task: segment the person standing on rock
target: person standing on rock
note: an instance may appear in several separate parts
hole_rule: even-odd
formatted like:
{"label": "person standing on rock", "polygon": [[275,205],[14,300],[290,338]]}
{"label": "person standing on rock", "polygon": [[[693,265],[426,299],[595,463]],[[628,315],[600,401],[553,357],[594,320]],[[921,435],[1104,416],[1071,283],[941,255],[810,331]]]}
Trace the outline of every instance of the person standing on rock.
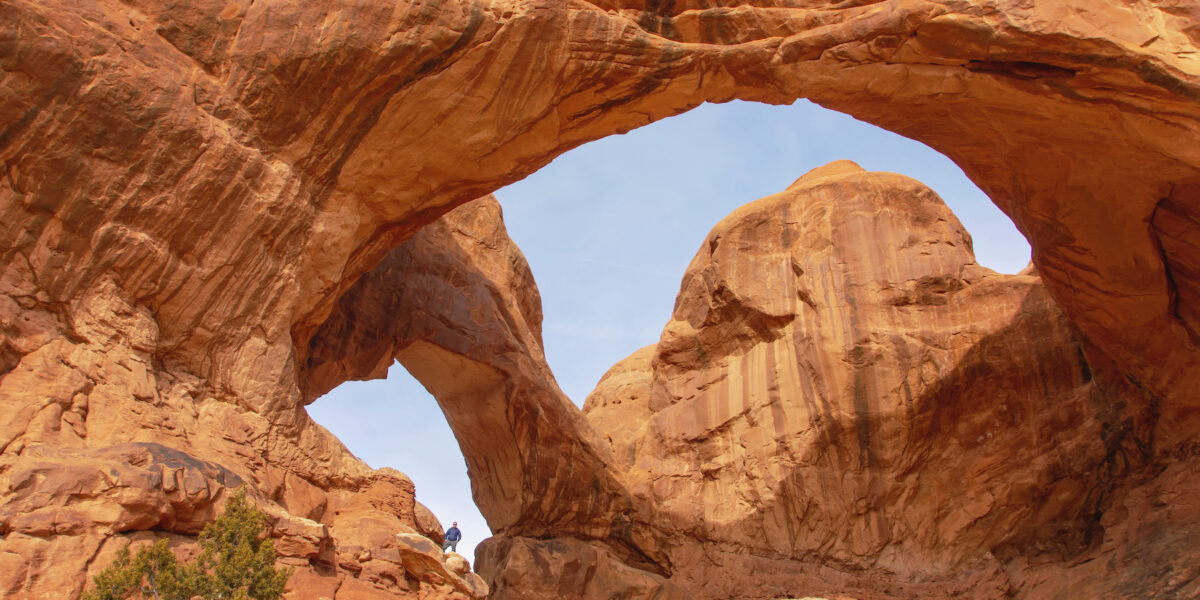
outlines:
{"label": "person standing on rock", "polygon": [[461,533],[457,526],[457,522],[453,522],[451,527],[445,531],[445,535],[444,542],[441,549],[444,551],[449,547],[452,552],[456,552],[457,543],[461,540]]}

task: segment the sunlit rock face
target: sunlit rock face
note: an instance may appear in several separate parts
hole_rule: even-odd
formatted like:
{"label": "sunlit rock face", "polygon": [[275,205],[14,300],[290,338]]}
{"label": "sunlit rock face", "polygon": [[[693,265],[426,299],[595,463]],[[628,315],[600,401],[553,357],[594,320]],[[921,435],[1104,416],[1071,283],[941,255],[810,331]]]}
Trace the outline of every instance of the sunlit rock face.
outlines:
{"label": "sunlit rock face", "polygon": [[[161,343],[151,315],[128,300],[109,280],[73,314],[73,330],[58,333],[26,356],[0,379],[0,398],[4,403],[4,449],[0,457],[0,594],[6,598],[76,598],[94,574],[111,562],[122,547],[138,547],[165,537],[184,558],[194,551],[194,536],[217,514],[233,489],[248,485],[251,499],[267,514],[281,564],[294,569],[288,598],[443,598],[460,600],[486,597],[488,587],[478,575],[460,570],[464,560],[446,561],[439,547],[443,529],[431,512],[416,500],[414,486],[404,474],[388,468],[372,470],[303,412],[298,393],[291,410],[259,413],[235,402],[237,396],[221,396],[178,366],[154,362]],[[414,270],[443,268],[420,245],[435,232],[481,224],[497,232],[482,242],[507,242],[494,199],[485,199],[446,216],[400,249]],[[496,285],[525,290],[522,284],[490,271]],[[363,351],[346,355],[344,360],[369,367]],[[486,265],[493,255],[475,250],[475,260]],[[305,386],[318,385],[317,377],[300,377]],[[540,312],[535,289],[528,308]],[[343,352],[357,346],[344,338]],[[353,375],[338,370],[338,382]]]}
{"label": "sunlit rock face", "polygon": [[[1029,236],[1038,273],[1083,343],[1092,381],[1124,381],[1148,398],[1154,435],[1115,438],[1144,440],[1141,491],[1104,496],[1115,508],[1093,517],[1106,535],[1062,543],[1064,558],[1089,541],[1112,547],[1106,559],[1006,571],[1018,589],[1067,584],[1109,586],[1121,574],[1124,594],[1188,594],[1190,578],[1144,577],[1122,566],[1148,556],[1160,563],[1193,537],[1175,524],[1195,514],[1186,490],[1200,432],[1195,197],[1200,182],[1199,19],[1194,5],[1177,1],[728,3],[717,8],[687,2],[363,2],[337,4],[298,1],[11,0],[0,4],[0,591],[10,597],[72,597],[84,581],[48,573],[93,573],[110,551],[139,535],[190,536],[219,507],[228,485],[244,481],[275,515],[290,558],[325,583],[304,583],[294,594],[415,594],[411,585],[445,585],[380,570],[336,549],[356,546],[340,529],[363,532],[349,512],[372,510],[396,528],[424,524],[408,483],[397,473],[372,471],[312,422],[302,408],[347,372],[376,373],[378,354],[364,364],[317,371],[317,363],[356,362],[348,355],[309,360],[318,349],[339,346],[319,335],[344,295],[405,240],[455,207],[537,170],[568,148],[717,100],[736,98],[786,103],[803,96],[934,146],[956,161]],[[475,330],[478,340],[513,338],[509,367],[450,352],[459,342],[430,334],[396,352],[449,405],[445,397],[490,406],[489,419],[457,428],[504,422],[492,445],[467,451],[505,457],[503,478],[475,468],[476,494],[497,531],[510,532],[492,546],[532,558],[561,530],[587,546],[577,556],[607,556],[664,581],[685,579],[689,554],[670,555],[675,511],[625,484],[622,463],[610,461],[604,441],[560,397],[529,343],[529,322],[504,321],[511,333]],[[783,302],[750,303],[759,316],[694,335],[737,334],[737,348],[750,348],[779,331]],[[659,354],[681,371],[663,380],[654,414],[688,405],[691,384],[680,373],[696,360],[682,346]],[[900,433],[855,424],[847,455],[837,459],[870,466],[894,458],[876,445]],[[890,534],[873,533],[845,560],[877,559],[900,576],[911,573]],[[993,549],[1005,566],[1056,545],[1006,534],[1013,550]],[[1090,501],[1047,497],[1047,512],[1077,524]],[[954,546],[971,550],[987,527],[999,527],[987,514],[959,528]],[[1065,441],[1096,429],[1085,420],[1055,421]],[[863,385],[902,381],[864,370]],[[930,547],[927,535],[902,547],[919,555]],[[612,578],[654,586],[636,572]],[[777,554],[812,547],[808,541],[773,550]],[[919,304],[922,286],[901,289]],[[627,443],[610,460],[633,456]]]}
{"label": "sunlit rock face", "polygon": [[363,277],[347,292],[313,339],[302,383],[307,394],[316,397],[337,381],[376,375],[396,358],[433,393],[446,415],[466,459],[476,503],[494,531],[534,536],[575,534],[588,539],[608,534],[614,519],[630,510],[630,499],[613,471],[606,442],[592,431],[575,405],[559,390],[542,353],[540,297],[524,257],[505,232],[498,202],[488,197],[455,209],[389,254],[378,268]]}
{"label": "sunlit rock face", "polygon": [[[864,172],[851,162],[839,162],[812,171],[783,192],[743,206],[713,228],[685,274],[672,318],[656,346],[638,351],[608,373],[584,405],[591,424],[609,439],[633,495],[651,506],[674,570],[672,581],[697,598],[848,594],[854,597],[1067,597],[1081,583],[1074,577],[1037,579],[1039,573],[1112,558],[1104,542],[1140,528],[1136,521],[1159,516],[1113,510],[1141,492],[1128,491],[1157,470],[1147,467],[1155,414],[1148,396],[1098,367],[1034,274],[1000,275],[975,264],[969,236],[936,194],[918,182],[896,174]],[[1118,595],[1132,579],[1151,589],[1168,589],[1179,576],[1196,586],[1196,571],[1174,558],[1148,567],[1130,563],[1101,576],[1083,566],[1098,598]],[[1125,560],[1163,542],[1150,535],[1127,540]],[[1198,539],[1194,525],[1173,522],[1184,539]]]}

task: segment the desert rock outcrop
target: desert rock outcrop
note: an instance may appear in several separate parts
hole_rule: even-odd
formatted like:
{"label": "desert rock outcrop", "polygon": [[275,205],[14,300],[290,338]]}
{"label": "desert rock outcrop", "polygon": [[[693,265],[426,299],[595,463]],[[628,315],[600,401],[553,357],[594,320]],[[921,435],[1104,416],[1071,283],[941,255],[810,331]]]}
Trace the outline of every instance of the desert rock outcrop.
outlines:
{"label": "desert rock outcrop", "polygon": [[389,254],[380,266],[354,284],[313,338],[301,387],[313,398],[344,379],[377,375],[397,358],[435,395],[455,434],[467,462],[475,499],[493,531],[542,537],[553,534],[605,537],[615,516],[630,511],[631,501],[611,465],[607,444],[589,427],[580,412],[558,388],[542,353],[540,298],[525,259],[505,233],[498,203],[488,198],[459,207]]}
{"label": "desert rock outcrop", "polygon": [[[654,523],[664,531],[675,581],[696,598],[768,598],[796,593],[845,594],[855,597],[1065,597],[1052,578],[1030,583],[1044,562],[1069,573],[1071,561],[1091,562],[1102,542],[1130,525],[1114,506],[1140,494],[1127,489],[1157,471],[1147,465],[1155,415],[1148,397],[1101,367],[1075,335],[1034,274],[1000,275],[974,264],[970,237],[933,191],[904,176],[866,172],[844,161],[814,170],[782,193],[745,205],[713,229],[685,274],[673,317],[656,346],[636,352],[609,372],[584,406],[592,425],[609,437],[635,497],[654,507]],[[1176,578],[1198,585],[1187,561],[1167,560],[1152,565],[1122,564],[1119,576],[1094,576],[1096,598],[1120,595],[1119,577],[1141,578],[1148,589],[1167,589]],[[1196,540],[1193,526],[1175,522],[1183,537]]]}
{"label": "desert rock outcrop", "polygon": [[[461,599],[486,597],[487,586],[478,575],[461,570],[462,562],[446,561],[438,547],[443,529],[429,510],[415,500],[412,481],[393,469],[371,470],[299,409],[270,420],[169,365],[154,362],[162,340],[149,313],[132,305],[110,281],[76,311],[69,336],[48,326],[46,339],[0,379],[0,399],[5,407],[0,477],[0,591],[5,598],[76,598],[92,575],[109,563],[121,547],[167,538],[183,556],[194,547],[194,535],[214,516],[233,488],[248,484],[252,498],[269,516],[281,563],[297,569],[289,585],[289,597],[343,599],[408,597]],[[18,295],[12,304],[20,310],[26,298]],[[476,259],[483,260],[487,252],[475,250]],[[406,255],[420,263],[421,254]]]}
{"label": "desert rock outcrop", "polygon": [[[0,473],[1,588],[10,596],[73,595],[82,583],[48,577],[50,567],[79,573],[139,530],[186,536],[219,504],[230,472],[279,513],[296,561],[354,570],[337,548],[336,514],[351,531],[361,509],[394,524],[420,525],[410,483],[396,473],[370,471],[305,415],[303,403],[347,373],[376,373],[382,355],[309,355],[339,341],[319,335],[352,287],[414,233],[452,209],[536,170],[569,148],[710,102],[743,99],[785,103],[802,96],[924,142],[950,156],[1010,215],[1032,243],[1037,272],[1081,339],[1093,381],[1129,382],[1159,416],[1142,452],[1161,474],[1123,497],[1125,535],[1108,556],[1129,556],[1194,512],[1180,492],[1196,459],[1200,414],[1196,311],[1200,104],[1197,10],[1187,3],[1147,0],[1118,4],[1087,0],[1048,3],[914,0],[826,4],[577,2],[366,2],[331,5],[298,1],[11,0],[0,4]],[[507,423],[487,451],[504,454],[504,478],[476,465],[476,495],[493,526],[543,549],[545,532],[561,529],[657,578],[675,571],[652,507],[631,493],[604,443],[540,373],[527,320],[503,321],[512,331],[477,330],[474,339],[528,354],[505,365],[447,351],[464,339],[422,339],[396,352],[449,406],[489,397],[490,423]],[[889,458],[872,444],[897,432],[854,425],[851,465]],[[767,302],[739,336],[746,345],[778,331],[781,306]],[[437,389],[445,359],[463,360],[462,387]],[[1087,435],[1094,423],[1055,421],[1067,439]],[[586,468],[563,469],[551,449],[571,449]],[[465,407],[446,409],[455,428],[476,428]],[[359,577],[323,577],[348,595],[365,582]],[[951,293],[917,287],[893,292],[914,299]],[[77,469],[81,494],[56,475],[58,468]],[[1070,517],[1089,505],[1052,503],[1052,513]],[[1070,572],[1095,569],[1102,586],[1110,565],[1094,560]],[[1130,590],[1162,589],[1154,578],[1127,581]],[[962,549],[994,522],[966,527]],[[1144,439],[1135,418],[1120,440]],[[430,338],[464,328],[421,326]],[[885,535],[874,535],[862,554],[869,557]],[[689,383],[675,378],[671,394],[687,393]]]}
{"label": "desert rock outcrop", "polygon": [[[4,236],[12,282],[38,287],[48,306],[77,301],[106,276],[153,314],[171,358],[207,381],[267,408],[291,402],[285,392],[308,339],[337,297],[402,239],[443,212],[537,169],[570,147],[711,101],[739,98],[783,102],[803,96],[927,143],[952,157],[1016,222],[1034,245],[1034,259],[1050,290],[1085,337],[1106,348],[1119,367],[1156,395],[1181,427],[1192,417],[1196,354],[1189,333],[1191,199],[1199,171],[1195,10],[1182,4],[1144,1],[1121,6],[1087,0],[1034,6],[1018,2],[952,3],[916,0],[793,7],[560,3],[365,3],[331,8],[294,1],[174,3],[106,0],[19,0],[4,5]],[[1179,441],[1189,433],[1167,431],[1159,439]],[[10,365],[23,351],[6,350]]]}

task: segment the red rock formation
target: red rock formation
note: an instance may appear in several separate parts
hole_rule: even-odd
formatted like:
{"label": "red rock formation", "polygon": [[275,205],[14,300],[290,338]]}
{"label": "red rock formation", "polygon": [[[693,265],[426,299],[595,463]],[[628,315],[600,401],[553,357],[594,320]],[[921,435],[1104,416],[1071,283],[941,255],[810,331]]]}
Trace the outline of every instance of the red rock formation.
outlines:
{"label": "red rock formation", "polygon": [[379,376],[377,364],[386,368],[396,356],[437,398],[465,455],[475,499],[493,531],[538,536],[554,533],[595,537],[607,534],[614,516],[628,511],[631,500],[611,468],[607,445],[591,430],[577,409],[558,388],[542,354],[540,297],[524,258],[503,229],[499,205],[493,200],[481,200],[456,209],[390,254],[377,269],[360,279],[344,296],[312,341],[301,387],[313,399],[347,378]]}
{"label": "red rock formation", "polygon": [[[1062,597],[1086,576],[1098,596],[1198,583],[1180,543],[1196,538],[1188,508],[1151,522],[1172,526],[1179,536],[1165,542],[1144,531],[1145,510],[1123,508],[1164,492],[1149,446],[1155,417],[1149,398],[1113,376],[1101,353],[1090,359],[1035,275],[1000,276],[974,264],[969,236],[930,190],[902,176],[864,173],[852,163],[836,163],[808,174],[785,192],[739,209],[712,232],[686,274],[674,317],[658,346],[641,350],[612,369],[584,407],[593,426],[610,440],[611,457],[570,411],[542,360],[536,292],[524,260],[503,234],[496,205],[479,202],[457,210],[394,252],[345,295],[311,346],[306,388],[315,397],[331,382],[362,375],[396,355],[436,394],[466,453],[477,501],[498,534],[477,551],[496,598],[548,598],[568,592],[583,597],[771,598],[787,594],[848,594],[853,598]],[[1128,564],[1141,547],[1169,557],[1149,568]],[[471,248],[488,248],[487,261],[473,258]]]}
{"label": "red rock formation", "polygon": [[[584,405],[591,423],[610,438],[636,498],[655,507],[655,524],[664,531],[674,581],[695,598],[770,598],[787,594],[893,598],[1004,597],[1054,598],[1072,595],[1056,577],[1039,577],[1041,564],[1070,575],[1072,563],[1111,559],[1100,546],[1129,523],[1110,510],[1132,494],[1123,487],[1155,473],[1146,467],[1154,416],[1147,397],[1089,363],[1082,345],[1034,275],[1001,276],[974,264],[970,237],[932,191],[904,176],[864,172],[852,163],[833,163],[799,179],[787,191],[741,207],[713,230],[685,274],[675,311],[657,346],[639,351],[613,368]],[[1142,578],[1143,589],[1167,589],[1175,576],[1200,585],[1186,561],[1171,559],[1148,566],[1121,564],[1120,575],[1090,573],[1098,598],[1120,595],[1125,578]],[[1192,525],[1171,519],[1183,539],[1198,539]]]}
{"label": "red rock formation", "polygon": [[[408,597],[461,599],[485,597],[488,588],[478,576],[456,568],[456,561],[442,561],[440,523],[414,497],[414,486],[405,475],[390,469],[370,470],[326,431],[308,420],[297,400],[289,411],[260,414],[211,389],[206,382],[155,360],[161,339],[149,312],[131,303],[110,280],[72,311],[72,331],[51,333],[0,379],[0,402],[5,405],[0,473],[0,595],[6,598],[75,597],[121,548],[168,537],[177,551],[186,555],[194,544],[194,536],[222,505],[231,488],[249,484],[252,497],[270,516],[282,563],[298,569],[289,586],[289,597],[343,599]],[[16,327],[30,327],[31,320],[14,319]],[[20,311],[27,297],[17,296],[13,303]]]}
{"label": "red rock formation", "polygon": [[[0,488],[1,564],[37,564],[6,571],[5,594],[69,594],[78,587],[44,575],[51,565],[82,573],[105,531],[145,527],[185,533],[222,493],[208,478],[200,495],[168,488],[159,459],[130,463],[127,444],[151,444],[236,473],[292,518],[332,518],[331,509],[392,474],[371,473],[304,415],[302,404],[312,390],[309,353],[339,299],[398,244],[451,208],[529,173],[575,145],[710,102],[738,98],[785,103],[803,96],[930,144],[955,160],[1027,233],[1047,289],[1085,340],[1089,364],[1148,393],[1158,420],[1148,451],[1167,477],[1195,458],[1200,420],[1195,318],[1197,218],[1193,202],[1200,175],[1196,9],[1188,5],[1147,0],[1121,5],[1088,0],[1052,3],[904,1],[798,5],[590,2],[324,4],[295,1],[11,0],[0,5],[0,475],[6,482],[34,464],[129,464],[151,500],[132,500],[130,515],[154,506],[153,520],[109,511],[131,487],[100,478],[87,494],[100,507],[73,526],[63,488]],[[534,535],[561,527],[604,545],[605,551],[663,573],[663,546],[586,427],[541,375],[525,380],[535,399],[525,401],[497,379],[537,372],[524,357],[495,373],[467,362],[461,387],[440,390],[443,397],[505,388],[487,407],[511,427],[496,438],[506,476],[478,485],[484,508],[504,529]],[[434,382],[450,342],[414,344],[404,362]],[[58,506],[43,523],[13,528],[21,506]],[[575,448],[587,470],[562,469],[553,449]],[[1168,485],[1129,501],[1134,514],[1172,492]],[[1127,531],[1130,550],[1155,537],[1149,526]],[[600,499],[566,502],[592,477]],[[525,344],[526,332],[477,337]],[[771,331],[775,312],[753,322]],[[522,488],[503,488],[518,472]]]}

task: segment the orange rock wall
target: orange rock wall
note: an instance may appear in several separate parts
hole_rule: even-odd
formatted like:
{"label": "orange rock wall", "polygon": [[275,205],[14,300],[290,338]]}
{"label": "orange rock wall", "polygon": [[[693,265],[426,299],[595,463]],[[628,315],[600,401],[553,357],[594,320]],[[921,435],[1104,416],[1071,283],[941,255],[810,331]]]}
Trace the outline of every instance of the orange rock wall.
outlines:
{"label": "orange rock wall", "polygon": [[281,563],[296,569],[287,597],[342,600],[407,597],[461,599],[486,597],[486,584],[475,574],[457,572],[433,540],[440,541],[443,529],[429,510],[416,501],[412,481],[393,469],[372,470],[325,430],[309,420],[298,401],[285,413],[258,413],[175,364],[158,363],[161,340],[149,312],[128,302],[110,279],[73,314],[73,330],[46,330],[46,339],[0,379],[0,399],[6,407],[0,463],[0,596],[7,598],[75,598],[120,548],[166,537],[183,557],[194,550],[194,536],[221,508],[231,489],[248,484],[252,498],[269,515]]}
{"label": "orange rock wall", "polygon": [[540,298],[525,259],[504,231],[498,202],[480,200],[456,209],[389,254],[380,266],[356,282],[313,338],[302,386],[314,398],[344,379],[370,376],[378,364],[385,368],[396,357],[435,395],[453,430],[466,459],[475,499],[493,530],[542,536],[554,533],[594,537],[607,531],[614,515],[627,511],[631,500],[611,469],[607,445],[591,430],[577,409],[558,388],[542,353]]}
{"label": "orange rock wall", "polygon": [[[1040,564],[1091,560],[1111,527],[1127,525],[1110,511],[1121,487],[1155,472],[1146,468],[1155,418],[1149,397],[1098,368],[1034,274],[999,275],[975,264],[969,235],[930,189],[899,175],[864,172],[851,163],[834,163],[802,177],[785,192],[745,205],[713,228],[685,275],[672,319],[655,347],[638,351],[607,374],[583,408],[591,423],[609,438],[636,498],[655,507],[655,524],[665,531],[675,582],[697,598],[767,598],[790,594],[865,597],[1064,597],[1072,594],[1051,579],[1028,584]],[[1147,577],[1146,589],[1163,589],[1173,577],[1197,575],[1179,559],[1146,566],[1123,564],[1117,571]],[[1100,582],[1098,598],[1116,591]]]}
{"label": "orange rock wall", "polygon": [[[325,545],[337,510],[380,484],[405,508],[412,493],[399,475],[371,472],[305,416],[302,403],[346,373],[374,372],[379,362],[318,372],[310,361],[320,331],[349,289],[402,242],[452,208],[538,169],[568,148],[709,102],[740,98],[784,103],[803,96],[929,144],[953,158],[1027,233],[1046,289],[1081,337],[1089,366],[1145,393],[1157,420],[1143,452],[1165,477],[1125,503],[1131,514],[1169,499],[1197,454],[1195,309],[1196,185],[1200,175],[1196,9],[1186,4],[1145,0],[1124,4],[1082,0],[1054,3],[926,1],[725,5],[562,2],[315,3],[290,0],[165,2],[133,0],[13,0],[0,4],[0,474],[3,588],[8,596],[71,595],[82,585],[47,576],[51,564],[84,573],[107,532],[189,533],[222,497],[221,468],[249,482],[295,534],[298,561],[354,567]],[[504,423],[495,446],[467,451],[503,453],[508,475],[488,483],[488,469],[475,468],[477,498],[498,529],[534,536],[560,528],[602,545],[602,551],[661,577],[670,562],[654,508],[631,495],[600,439],[558,396],[519,322],[510,323],[524,355],[503,369],[469,357],[464,386],[441,389],[440,397],[489,397],[489,423]],[[401,358],[437,392],[458,341],[415,343]],[[80,474],[84,511],[55,477],[26,476],[75,465],[135,465],[118,479]],[[1155,539],[1154,527],[1130,527],[1113,557],[1142,547],[1132,541]],[[779,306],[768,305],[742,343],[773,329]],[[412,526],[411,513],[362,499],[370,509]],[[587,470],[563,468],[554,449],[574,448]],[[362,584],[365,567],[345,590],[391,585],[383,573]],[[174,466],[174,451],[202,466]],[[476,427],[449,411],[455,427]],[[520,472],[522,488],[504,488]]]}

